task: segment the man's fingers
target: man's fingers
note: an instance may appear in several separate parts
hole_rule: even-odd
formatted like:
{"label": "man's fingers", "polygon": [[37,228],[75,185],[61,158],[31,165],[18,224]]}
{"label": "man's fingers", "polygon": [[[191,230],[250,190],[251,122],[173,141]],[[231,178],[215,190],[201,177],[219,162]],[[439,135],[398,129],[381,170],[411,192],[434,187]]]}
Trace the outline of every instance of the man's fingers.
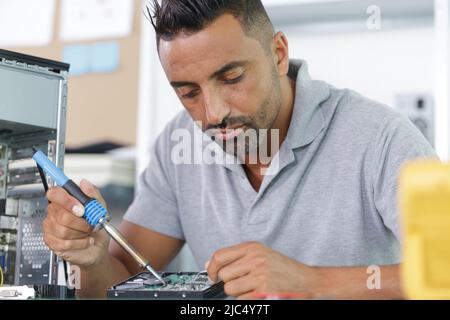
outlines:
{"label": "man's fingers", "polygon": [[248,242],[225,248],[221,249],[215,252],[208,266],[207,270],[209,276],[214,282],[218,280],[218,273],[220,269],[229,264],[243,257],[248,253],[256,250],[256,249],[260,244],[252,242]]}
{"label": "man's fingers", "polygon": [[55,203],[51,203],[48,207],[48,213],[47,218],[51,220],[61,226],[65,227],[84,233],[89,233],[93,230],[89,225],[86,220],[81,218],[77,217],[70,212]]}
{"label": "man's fingers", "polygon": [[251,292],[255,291],[259,284],[258,283],[258,279],[254,277],[247,276],[243,276],[245,277],[238,278],[225,283],[224,286],[224,290],[227,295],[234,297],[238,297]]}
{"label": "man's fingers", "polygon": [[208,266],[207,271],[209,276],[214,283],[218,280],[218,273],[220,269],[233,262],[245,256],[246,251],[241,248],[230,247],[230,248],[221,249],[214,254]]}
{"label": "man's fingers", "polygon": [[106,209],[106,204],[100,192],[97,187],[92,184],[92,183],[85,179],[82,179],[80,182],[80,187],[83,192],[90,197],[95,199],[98,200]]}
{"label": "man's fingers", "polygon": [[43,225],[43,229],[45,233],[47,233],[51,234],[56,237],[62,239],[72,240],[81,239],[85,238],[88,235],[84,232],[83,232],[76,230],[57,224],[53,219],[49,218],[44,220]]}
{"label": "man's fingers", "polygon": [[67,193],[63,188],[59,187],[51,187],[47,192],[47,197],[50,202],[57,204],[65,209],[70,212],[79,217],[82,217],[84,213],[84,208],[79,201]]}
{"label": "man's fingers", "polygon": [[56,237],[51,234],[46,233],[44,236],[44,240],[48,247],[53,251],[58,252],[62,252],[72,250],[78,250],[87,249],[93,241],[92,238],[87,237],[83,239],[71,240],[64,240]]}
{"label": "man's fingers", "polygon": [[246,293],[237,297],[238,300],[258,300],[258,297],[256,293],[254,292],[248,292],[250,293]]}
{"label": "man's fingers", "polygon": [[250,273],[250,272],[254,267],[250,260],[245,258],[239,259],[221,268],[218,272],[218,278],[224,282],[228,282],[232,280],[237,278],[242,277]]}

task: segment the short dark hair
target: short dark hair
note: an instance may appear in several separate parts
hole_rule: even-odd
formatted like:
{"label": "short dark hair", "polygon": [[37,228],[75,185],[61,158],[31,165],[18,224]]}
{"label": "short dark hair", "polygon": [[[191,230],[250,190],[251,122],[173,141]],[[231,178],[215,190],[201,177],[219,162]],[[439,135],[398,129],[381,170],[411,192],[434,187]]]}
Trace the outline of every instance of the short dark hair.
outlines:
{"label": "short dark hair", "polygon": [[269,17],[261,1],[262,0],[160,0],[151,0],[147,7],[148,18],[152,24],[155,30],[158,47],[161,39],[169,41],[181,33],[195,33],[205,28],[221,16],[225,14],[230,14],[239,20],[245,34],[260,41],[263,46],[268,39],[272,39],[274,29]]}

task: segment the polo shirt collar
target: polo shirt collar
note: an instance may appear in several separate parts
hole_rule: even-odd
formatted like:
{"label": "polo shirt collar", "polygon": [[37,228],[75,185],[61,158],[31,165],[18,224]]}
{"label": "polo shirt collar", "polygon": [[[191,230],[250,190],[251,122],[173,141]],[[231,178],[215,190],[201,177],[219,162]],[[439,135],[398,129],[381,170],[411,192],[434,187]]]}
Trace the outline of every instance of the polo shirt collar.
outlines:
{"label": "polo shirt collar", "polygon": [[315,139],[326,126],[325,119],[323,112],[320,107],[323,102],[329,99],[330,95],[330,90],[328,85],[324,82],[312,80],[309,73],[307,62],[303,60],[291,60],[289,68],[289,76],[296,80],[296,89],[293,110],[291,120],[286,139],[292,149],[303,147],[314,141]]}

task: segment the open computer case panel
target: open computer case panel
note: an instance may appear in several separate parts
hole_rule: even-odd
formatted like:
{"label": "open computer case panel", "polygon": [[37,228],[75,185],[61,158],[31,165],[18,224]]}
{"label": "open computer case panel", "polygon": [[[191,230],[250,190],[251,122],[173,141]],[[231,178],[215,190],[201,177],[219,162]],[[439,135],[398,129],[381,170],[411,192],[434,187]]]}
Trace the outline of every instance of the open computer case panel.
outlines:
{"label": "open computer case panel", "polygon": [[62,168],[64,156],[68,73],[69,65],[0,49],[0,266],[4,272],[5,277],[4,281],[5,285],[25,285],[58,284],[58,258],[53,255],[43,241],[42,222],[46,217],[47,202],[38,170],[32,158],[34,146],[44,151],[52,161]]}

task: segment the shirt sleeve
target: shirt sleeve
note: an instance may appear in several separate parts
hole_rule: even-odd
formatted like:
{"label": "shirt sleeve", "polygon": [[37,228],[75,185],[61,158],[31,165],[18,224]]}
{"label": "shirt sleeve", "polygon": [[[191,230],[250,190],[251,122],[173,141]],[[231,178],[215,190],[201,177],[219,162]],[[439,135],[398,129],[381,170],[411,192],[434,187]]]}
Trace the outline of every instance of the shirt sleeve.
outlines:
{"label": "shirt sleeve", "polygon": [[373,165],[374,197],[375,205],[386,227],[391,230],[399,242],[402,242],[402,235],[400,214],[398,206],[398,180],[402,165],[411,160],[430,158],[437,158],[435,151],[419,130],[413,124],[409,119],[402,115],[398,115],[388,120],[380,129],[376,141],[374,161]]}
{"label": "shirt sleeve", "polygon": [[173,177],[174,173],[171,174],[171,169],[169,159],[170,148],[168,144],[168,138],[163,133],[157,139],[152,149],[150,162],[139,178],[137,192],[135,198],[125,214],[124,219],[135,224],[184,241],[184,235],[178,213],[176,196],[174,190]]}

